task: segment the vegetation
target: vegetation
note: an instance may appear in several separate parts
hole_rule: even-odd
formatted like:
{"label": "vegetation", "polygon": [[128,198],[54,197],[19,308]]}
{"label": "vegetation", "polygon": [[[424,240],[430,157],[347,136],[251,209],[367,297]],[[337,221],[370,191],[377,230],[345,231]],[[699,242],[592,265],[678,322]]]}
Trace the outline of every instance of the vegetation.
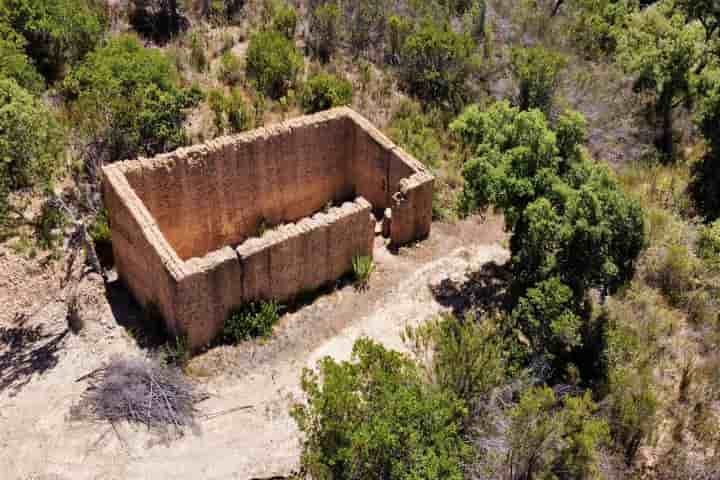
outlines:
{"label": "vegetation", "polygon": [[255,84],[257,89],[273,99],[278,99],[286,94],[289,88],[295,84],[297,75],[303,63],[303,58],[291,40],[278,31],[269,30],[256,33],[251,37],[247,52],[246,67],[246,74]]}
{"label": "vegetation", "polygon": [[372,257],[357,255],[353,259],[352,263],[353,269],[353,273],[357,286],[362,289],[367,287],[368,284],[375,267]]}
{"label": "vegetation", "polygon": [[253,338],[258,337],[266,337],[272,334],[273,325],[279,320],[280,306],[274,301],[262,301],[258,302],[251,302],[232,312],[226,321],[221,332],[220,336],[224,342],[233,344]]}
{"label": "vegetation", "polygon": [[305,84],[302,96],[302,102],[303,108],[306,113],[314,113],[334,107],[348,104],[352,101],[353,91],[352,85],[349,81],[334,75],[325,73],[319,73],[310,77]]}

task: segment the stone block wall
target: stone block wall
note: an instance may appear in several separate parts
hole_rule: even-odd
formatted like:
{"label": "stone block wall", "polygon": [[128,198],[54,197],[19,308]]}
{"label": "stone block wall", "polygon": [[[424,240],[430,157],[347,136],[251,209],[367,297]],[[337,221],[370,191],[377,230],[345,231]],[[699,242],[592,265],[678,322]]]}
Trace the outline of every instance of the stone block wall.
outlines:
{"label": "stone block wall", "polygon": [[[110,220],[115,258],[120,278],[142,304],[157,303],[172,333],[187,335],[194,349],[206,344],[217,334],[231,309],[251,300],[265,299],[288,300],[303,292],[315,290],[351,271],[354,255],[372,255],[375,220],[371,212],[393,209],[389,233],[393,242],[401,244],[428,236],[431,222],[433,178],[422,165],[396,146],[358,114],[347,108],[339,108],[168,153],[148,159],[121,162],[104,167],[103,193]],[[272,228],[259,236],[264,227]]]}

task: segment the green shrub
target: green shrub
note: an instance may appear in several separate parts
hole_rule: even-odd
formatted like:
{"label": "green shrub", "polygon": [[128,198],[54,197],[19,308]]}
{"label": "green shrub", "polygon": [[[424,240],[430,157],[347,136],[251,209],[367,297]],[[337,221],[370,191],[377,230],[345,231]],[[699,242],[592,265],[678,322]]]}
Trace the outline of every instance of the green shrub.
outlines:
{"label": "green shrub", "polygon": [[512,71],[519,88],[518,101],[521,110],[528,110],[534,108],[539,109],[548,116],[552,107],[553,98],[559,82],[559,73],[566,63],[566,59],[561,55],[547,50],[539,46],[534,47],[516,48],[512,50]]}
{"label": "green shrub", "polygon": [[462,401],[452,393],[425,382],[417,365],[405,355],[389,350],[365,337],[355,342],[351,361],[337,362],[329,356],[321,360],[317,372],[305,368],[302,377],[302,388],[307,396],[307,402],[295,406],[291,413],[303,435],[301,462],[303,468],[312,478],[341,480],[390,478],[394,479],[459,480],[463,478],[463,464],[472,451],[461,434],[461,424],[467,412]]}
{"label": "green shrub", "polygon": [[0,4],[0,24],[5,24],[9,26],[25,39],[24,49],[40,72],[49,80],[55,80],[61,77],[67,67],[78,62],[101,41],[106,29],[106,21],[101,3],[90,0],[3,0]]}
{"label": "green shrub", "polygon": [[287,39],[293,39],[297,26],[298,19],[296,11],[293,6],[286,4],[281,4],[276,6],[272,20],[272,29],[282,33]]}
{"label": "green shrub", "polygon": [[201,94],[198,88],[180,88],[174,64],[160,49],[145,48],[135,36],[122,35],[112,39],[103,47],[90,54],[85,61],[70,73],[63,84],[65,94],[73,101],[72,110],[81,135],[95,151],[95,155],[107,161],[112,161],[145,155],[149,156],[176,148],[186,143],[184,124],[188,109],[199,102]]}
{"label": "green shrub", "polygon": [[232,344],[257,337],[266,337],[272,334],[273,325],[279,320],[280,312],[280,306],[274,301],[260,301],[249,303],[231,313],[224,325],[220,335],[221,341]]}
{"label": "green shrub", "polygon": [[166,343],[161,350],[160,355],[162,364],[167,365],[172,365],[180,367],[184,367],[190,359],[191,355],[191,350],[187,336],[183,335],[177,335]]}
{"label": "green shrub", "polygon": [[54,248],[59,240],[63,238],[62,232],[58,233],[67,223],[67,218],[62,209],[52,202],[44,202],[35,224],[35,229],[39,244],[42,248],[49,249]]}
{"label": "green shrub", "polygon": [[362,289],[367,287],[369,281],[375,267],[372,257],[367,256],[355,255],[352,262],[353,268],[353,273],[357,286]]}
{"label": "green shrub", "polygon": [[720,267],[720,220],[716,220],[715,222],[701,228],[699,232],[699,236],[697,242],[697,246],[698,256],[703,259],[706,263],[714,268]]}
{"label": "green shrub", "polygon": [[13,80],[0,78],[0,177],[6,189],[14,190],[37,185],[42,186],[52,179],[59,169],[59,156],[62,150],[61,133],[54,116],[45,106],[41,100],[37,99]]}
{"label": "green shrub", "polygon": [[185,15],[185,7],[183,3],[176,0],[130,0],[129,17],[129,22],[137,32],[158,42],[165,42],[178,34],[188,26],[189,22]]}
{"label": "green shrub", "polygon": [[241,76],[242,64],[240,59],[229,50],[222,54],[219,67],[218,74],[219,79],[225,83],[230,85],[234,85],[240,82],[242,78]]}
{"label": "green shrub", "polygon": [[38,93],[43,89],[44,85],[43,79],[37,71],[33,62],[26,54],[25,49],[27,42],[24,37],[17,33],[9,26],[0,21],[0,58],[3,60],[0,63],[0,78],[5,77],[15,80],[20,86],[32,92]]}
{"label": "green shrub", "polygon": [[220,135],[227,132],[234,133],[241,132],[249,129],[252,125],[252,117],[250,109],[245,101],[239,88],[233,88],[228,96],[220,89],[214,89],[209,92],[208,97],[209,105],[214,114],[214,119],[215,127]]}
{"label": "green shrub", "polygon": [[207,70],[209,66],[209,62],[206,54],[207,46],[205,41],[200,32],[196,31],[192,31],[189,36],[190,46],[190,63],[197,72],[203,72]]}
{"label": "green shrub", "polygon": [[108,217],[108,213],[106,208],[102,208],[93,220],[89,229],[89,233],[94,242],[99,243],[104,242],[106,243],[111,241],[111,232]]}
{"label": "green shrub", "polygon": [[699,265],[697,259],[691,254],[686,245],[679,243],[673,243],[663,248],[655,250],[650,262],[648,274],[648,279],[670,300],[673,305],[680,306],[684,304],[687,295],[693,288]]}
{"label": "green shrub", "polygon": [[419,103],[407,101],[403,103],[393,117],[388,128],[388,133],[391,139],[427,166],[433,168],[439,168],[442,150],[439,139],[440,133],[430,116],[422,112]]}
{"label": "green shrub", "polygon": [[349,104],[352,100],[353,90],[351,82],[343,78],[327,73],[320,73],[310,77],[305,84],[302,96],[302,105],[306,113],[313,113],[335,107]]}
{"label": "green shrub", "polygon": [[303,57],[292,41],[279,32],[270,30],[256,33],[250,38],[247,54],[246,65],[246,75],[254,82],[257,89],[273,99],[277,99],[285,95],[290,87],[295,83],[297,75],[303,64]]}
{"label": "green shrub", "polygon": [[475,46],[471,36],[454,32],[449,26],[439,25],[433,22],[427,22],[406,38],[401,51],[401,75],[410,93],[425,101],[446,104],[454,108],[463,105],[466,96],[465,82],[470,72],[471,56]]}
{"label": "green shrub", "polygon": [[323,62],[327,62],[335,51],[337,47],[340,13],[339,4],[335,1],[322,2],[315,8],[311,10],[309,20],[308,43],[312,53]]}

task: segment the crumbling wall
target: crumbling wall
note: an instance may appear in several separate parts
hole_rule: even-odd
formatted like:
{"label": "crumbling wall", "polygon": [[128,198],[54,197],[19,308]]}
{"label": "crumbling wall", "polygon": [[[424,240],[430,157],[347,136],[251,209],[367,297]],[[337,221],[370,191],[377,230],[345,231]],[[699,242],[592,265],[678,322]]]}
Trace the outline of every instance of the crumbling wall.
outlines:
{"label": "crumbling wall", "polygon": [[[315,290],[351,271],[354,255],[372,255],[375,220],[370,211],[392,208],[392,219],[384,226],[393,243],[402,244],[428,236],[431,222],[433,177],[422,166],[351,109],[339,108],[234,136],[147,159],[128,161],[104,167],[104,194],[113,237],[113,246],[119,275],[142,304],[157,303],[172,333],[186,333],[193,349],[209,343],[221,328],[230,310],[248,301],[264,299],[288,300],[303,292]],[[260,223],[275,226],[258,238]]]}

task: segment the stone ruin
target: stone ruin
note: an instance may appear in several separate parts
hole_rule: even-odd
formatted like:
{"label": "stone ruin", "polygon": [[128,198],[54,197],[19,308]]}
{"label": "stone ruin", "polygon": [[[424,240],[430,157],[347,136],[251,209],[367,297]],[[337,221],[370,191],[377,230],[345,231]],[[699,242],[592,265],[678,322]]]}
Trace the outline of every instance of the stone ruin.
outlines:
{"label": "stone ruin", "polygon": [[117,163],[103,167],[103,195],[111,226],[113,251],[119,278],[142,305],[156,304],[170,333],[186,335],[193,350],[209,344],[220,329],[232,309],[252,300],[288,301],[304,292],[314,291],[351,271],[354,255],[372,255],[378,217],[383,223],[382,232],[397,246],[428,236],[431,228],[433,177],[422,164],[404,152],[361,116],[348,108],[338,108],[156,156]]}

